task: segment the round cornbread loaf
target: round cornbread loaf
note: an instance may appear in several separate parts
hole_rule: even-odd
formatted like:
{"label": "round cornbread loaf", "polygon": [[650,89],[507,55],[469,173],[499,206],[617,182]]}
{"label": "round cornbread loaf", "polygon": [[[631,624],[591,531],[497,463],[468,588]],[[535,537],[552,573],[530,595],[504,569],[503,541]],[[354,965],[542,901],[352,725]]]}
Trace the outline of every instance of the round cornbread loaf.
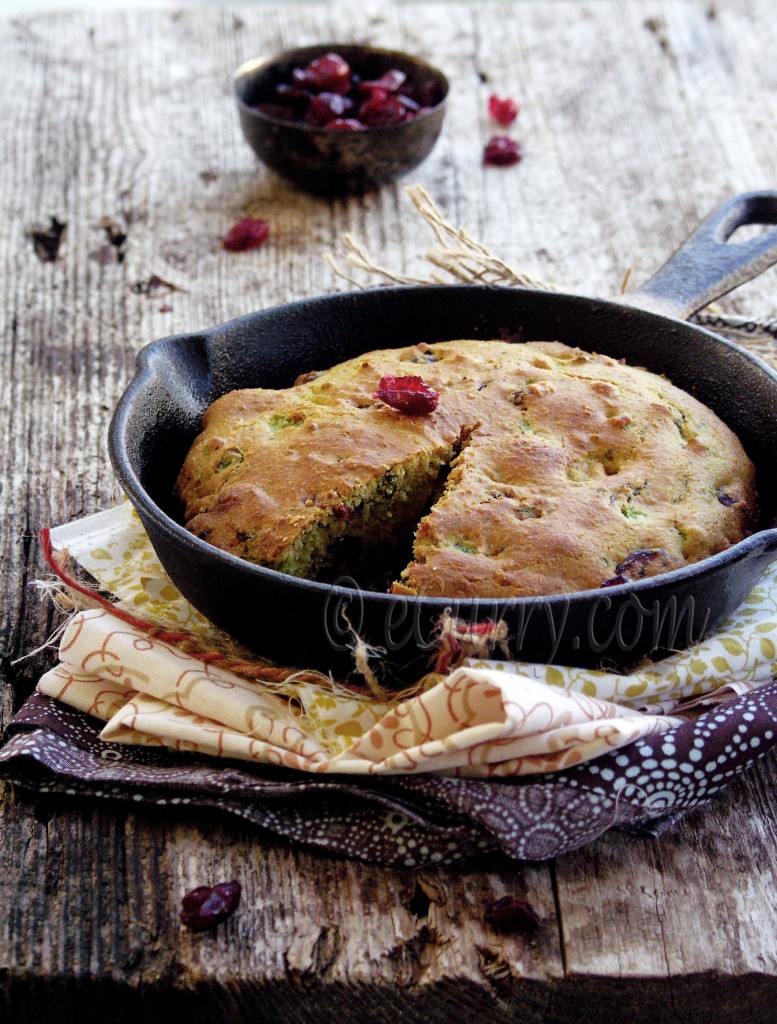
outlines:
{"label": "round cornbread loaf", "polygon": [[[705,405],[653,373],[555,342],[518,343],[463,340],[372,352],[319,373],[307,374],[288,390],[236,390],[209,407],[176,484],[188,529],[218,547],[266,567],[315,580],[349,574],[362,586],[411,595],[499,598],[580,591],[660,573],[703,559],[742,539],[756,527],[754,468],[736,436]],[[418,375],[441,395],[435,411],[408,416],[373,396],[383,375]]]}

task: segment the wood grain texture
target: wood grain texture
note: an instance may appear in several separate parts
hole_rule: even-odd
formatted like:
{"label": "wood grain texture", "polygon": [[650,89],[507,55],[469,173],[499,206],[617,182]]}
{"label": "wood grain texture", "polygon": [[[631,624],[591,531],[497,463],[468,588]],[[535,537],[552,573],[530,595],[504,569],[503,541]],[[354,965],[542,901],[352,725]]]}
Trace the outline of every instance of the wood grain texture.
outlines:
{"label": "wood grain texture", "polygon": [[[345,288],[321,258],[348,231],[396,270],[419,273],[432,239],[398,186],[354,200],[321,201],[290,192],[258,165],[240,137],[230,95],[230,69],[256,53],[336,38],[410,49],[443,67],[453,82],[449,118],[433,156],[408,179],[423,185],[446,215],[510,262],[581,293],[616,295],[628,269],[635,284],[649,276],[713,206],[735,192],[775,186],[773,155],[777,146],[777,30],[771,0],[703,3],[696,0],[542,0],[533,3],[319,4],[127,14],[87,12],[12,19],[0,24],[6,87],[0,93],[3,158],[0,164],[0,431],[6,456],[2,476],[2,720],[7,721],[51,655],[14,660],[43,642],[53,625],[50,608],[30,584],[43,573],[35,530],[106,506],[115,491],[105,445],[109,417],[144,342],[214,324],[260,307]],[[448,1020],[544,1022],[771,1022],[777,987],[775,760],[771,758],[659,841],[612,835],[553,864],[487,863],[467,870],[414,873],[384,870],[288,848],[222,818],[2,795],[0,822],[0,1019],[16,1021],[163,1019],[376,1022]],[[229,876],[244,883],[242,910],[213,935],[191,936],[177,922],[179,896],[202,881]],[[481,166],[481,145],[493,131],[484,111],[489,92],[517,95],[525,105],[514,130],[527,150],[523,163],[508,171]],[[484,905],[508,891],[530,900],[543,918],[537,939],[499,936],[481,921]],[[271,243],[254,253],[225,254],[218,243],[231,224],[249,213],[270,220]],[[773,269],[720,304],[727,310],[774,316],[777,272]],[[55,263],[37,259],[28,231],[54,217],[68,225]],[[777,366],[773,341],[751,346]]]}

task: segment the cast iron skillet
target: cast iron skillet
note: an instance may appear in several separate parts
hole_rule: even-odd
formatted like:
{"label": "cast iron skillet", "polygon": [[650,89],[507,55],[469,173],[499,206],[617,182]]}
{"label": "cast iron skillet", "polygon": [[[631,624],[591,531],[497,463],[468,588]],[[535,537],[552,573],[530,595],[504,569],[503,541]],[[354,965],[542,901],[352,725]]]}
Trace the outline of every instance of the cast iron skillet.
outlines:
{"label": "cast iron skillet", "polygon": [[[110,429],[110,451],[117,477],[140,515],[159,558],[182,593],[212,621],[256,651],[280,661],[344,673],[352,668],[350,624],[369,644],[384,649],[380,662],[386,679],[398,683],[418,674],[429,662],[436,625],[445,609],[469,623],[492,619],[506,622],[510,656],[524,660],[626,666],[653,652],[685,646],[710,631],[744,599],[765,566],[777,555],[777,481],[773,467],[777,444],[777,372],[728,340],[679,320],[777,262],[777,227],[741,243],[725,243],[738,227],[748,224],[777,224],[777,191],[735,196],[709,216],[687,242],[643,288],[618,302],[541,291],[475,286],[394,287],[322,297],[260,311],[202,332],[168,338],[146,346],[138,356],[137,372],[117,406]],[[554,339],[611,356],[662,374],[712,408],[739,436],[758,469],[762,513],[761,530],[722,553],[670,573],[605,589],[557,596],[501,600],[416,598],[359,590],[353,580],[334,585],[301,580],[257,566],[215,548],[183,529],[172,485],[208,404],[231,389],[250,387],[284,388],[302,371],[322,369],[370,350],[461,338],[491,339],[519,329],[524,340]]]}

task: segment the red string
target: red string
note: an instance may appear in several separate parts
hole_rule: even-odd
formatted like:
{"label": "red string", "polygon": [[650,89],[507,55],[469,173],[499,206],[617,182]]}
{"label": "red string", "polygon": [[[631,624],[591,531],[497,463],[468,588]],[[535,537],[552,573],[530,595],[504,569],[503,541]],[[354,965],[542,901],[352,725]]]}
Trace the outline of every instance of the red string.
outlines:
{"label": "red string", "polygon": [[[163,630],[134,616],[120,608],[113,602],[80,583],[76,579],[66,572],[55,556],[50,528],[44,528],[39,531],[39,538],[45,560],[54,573],[70,588],[85,595],[99,604],[112,614],[128,624],[145,632],[151,633],[159,639],[176,644],[192,640],[187,634]],[[203,652],[194,654],[200,660],[207,662],[214,662],[222,660],[235,660],[217,652]]]}
{"label": "red string", "polygon": [[[44,558],[51,569],[68,587],[86,596],[126,623],[163,641],[176,645],[189,645],[186,653],[206,664],[215,663],[224,663],[227,668],[245,675],[260,679],[282,681],[293,675],[304,679],[308,676],[304,670],[283,668],[270,665],[265,666],[241,660],[218,652],[193,649],[196,642],[190,635],[181,632],[167,631],[135,617],[119,607],[113,602],[78,581],[66,571],[55,555],[50,528],[43,528],[38,532]],[[320,674],[314,673],[316,680]]]}
{"label": "red string", "polygon": [[[54,546],[51,540],[51,529],[45,525],[39,534],[43,555],[50,569],[55,572],[63,583],[94,601],[129,625],[146,633],[153,633],[161,640],[168,640],[172,643],[179,643],[190,638],[184,633],[174,633],[161,630],[149,623],[143,622],[142,618],[138,618],[118,606],[113,602],[80,583],[62,568],[54,553]],[[197,656],[209,660],[224,658],[223,654],[210,653]]]}
{"label": "red string", "polygon": [[[68,587],[86,596],[129,625],[165,642],[175,645],[188,645],[186,653],[206,664],[223,663],[226,668],[241,674],[264,680],[284,681],[293,675],[301,681],[320,681],[321,673],[313,671],[309,673],[305,669],[287,668],[271,665],[260,665],[217,652],[197,650],[194,645],[198,642],[188,634],[164,630],[140,619],[120,608],[113,602],[78,581],[65,570],[54,551],[50,528],[43,528],[38,532],[44,558],[51,569]],[[359,695],[365,691],[363,687],[342,682],[339,684]]]}

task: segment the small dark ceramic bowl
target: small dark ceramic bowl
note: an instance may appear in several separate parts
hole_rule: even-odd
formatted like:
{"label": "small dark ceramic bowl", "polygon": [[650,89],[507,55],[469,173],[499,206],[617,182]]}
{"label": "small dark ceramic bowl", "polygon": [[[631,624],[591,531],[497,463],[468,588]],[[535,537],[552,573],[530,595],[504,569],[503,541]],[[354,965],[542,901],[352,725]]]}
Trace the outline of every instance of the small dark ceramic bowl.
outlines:
{"label": "small dark ceramic bowl", "polygon": [[[447,78],[440,70],[417,58],[401,52],[358,45],[331,43],[284,51],[280,54],[248,61],[239,67],[234,75],[234,85],[241,125],[245,138],[256,154],[268,167],[297,188],[317,195],[342,195],[363,193],[390,183],[420,164],[431,151],[441,131],[449,85]],[[302,123],[285,121],[256,110],[257,104],[277,102],[275,87],[292,81],[292,69],[306,66],[313,60],[330,52],[338,53],[364,81],[375,80],[391,68],[405,73],[409,86],[428,89],[434,96],[434,105],[413,120],[397,124],[371,127],[361,131],[338,131]]]}

